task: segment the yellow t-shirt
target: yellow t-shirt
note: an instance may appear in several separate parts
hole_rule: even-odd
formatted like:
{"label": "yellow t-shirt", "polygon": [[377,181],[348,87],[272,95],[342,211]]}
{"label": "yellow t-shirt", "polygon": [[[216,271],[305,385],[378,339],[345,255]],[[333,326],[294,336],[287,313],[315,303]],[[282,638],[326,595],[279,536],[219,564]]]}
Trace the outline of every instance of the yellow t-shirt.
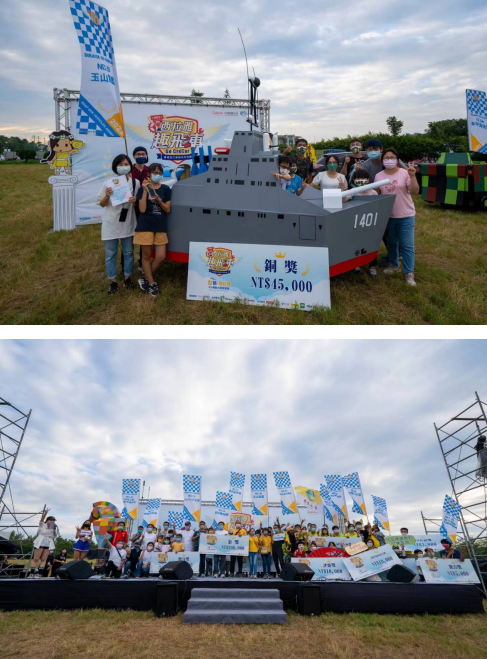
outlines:
{"label": "yellow t-shirt", "polygon": [[177,542],[177,541],[172,544],[172,551],[176,553],[183,552],[184,552],[184,544],[181,542]]}
{"label": "yellow t-shirt", "polygon": [[232,535],[246,536],[247,535],[247,531],[245,529],[241,528],[242,529],[235,529],[232,531]]}
{"label": "yellow t-shirt", "polygon": [[269,536],[261,536],[260,538],[260,542],[259,544],[261,549],[261,553],[270,553],[271,548],[272,544],[272,538]]}
{"label": "yellow t-shirt", "polygon": [[249,553],[254,553],[258,552],[258,537],[256,536],[249,535]]}

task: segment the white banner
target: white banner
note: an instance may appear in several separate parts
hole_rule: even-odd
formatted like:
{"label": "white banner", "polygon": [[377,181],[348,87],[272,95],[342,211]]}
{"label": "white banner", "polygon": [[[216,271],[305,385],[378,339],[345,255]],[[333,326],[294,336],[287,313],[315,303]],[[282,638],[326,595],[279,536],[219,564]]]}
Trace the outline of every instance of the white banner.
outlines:
{"label": "white banner", "polygon": [[410,534],[405,536],[397,535],[399,536],[385,536],[385,542],[391,546],[397,546],[399,547],[404,544],[405,550],[411,552],[417,549],[425,550],[427,548],[431,548],[434,552],[438,552],[444,549],[441,543],[441,539],[445,536],[441,534],[438,533],[434,534],[428,534],[414,535]]}
{"label": "white banner", "polygon": [[458,524],[460,513],[460,506],[457,501],[452,498],[446,494],[443,506],[443,521],[440,529],[440,533],[450,537],[455,544]]}
{"label": "white banner", "polygon": [[[171,118],[171,128],[176,127],[174,123],[175,115],[184,122],[191,121],[194,128],[191,139],[193,143],[197,136],[203,136],[202,145],[206,155],[208,147],[228,147],[235,131],[248,129],[246,110],[229,106],[209,107],[197,104],[189,105],[157,105],[143,103],[123,103],[123,110],[127,135],[128,155],[133,160],[133,150],[140,145],[147,149],[149,160],[148,165],[154,162],[158,162],[173,169],[180,163],[191,164],[191,147],[184,147],[184,153],[173,157],[161,143],[165,141],[161,117]],[[98,137],[89,134],[82,137],[86,145],[73,161],[73,172],[79,178],[75,187],[76,221],[79,225],[101,222],[102,208],[95,203],[97,195],[103,181],[115,174],[110,167],[114,157],[126,151],[124,139]],[[78,107],[77,102],[71,101],[71,112],[73,117]],[[170,130],[166,134],[170,136],[175,132]],[[169,140],[169,144],[175,140],[173,135]]]}
{"label": "white banner", "polygon": [[462,563],[460,559],[439,559],[421,558],[416,562],[421,569],[426,582],[429,583],[451,584],[456,583],[463,584],[467,583],[476,584],[480,583],[479,579],[470,560],[466,559]]}
{"label": "white banner", "polygon": [[177,552],[159,553],[154,551],[151,557],[150,572],[153,573],[158,573],[163,565],[172,561],[184,561],[189,562],[196,576],[199,572],[199,552]]}
{"label": "white banner", "polygon": [[486,92],[478,90],[472,90],[466,89],[467,115],[469,142],[469,147],[471,151],[487,153],[487,96]]}
{"label": "white banner", "polygon": [[232,509],[232,497],[230,493],[226,492],[217,491],[216,496],[215,514],[214,517],[217,524],[221,521],[225,522],[225,525],[228,525],[230,518],[230,513]]}
{"label": "white banner", "polygon": [[354,538],[350,538],[338,536],[312,536],[312,535],[308,537],[308,543],[315,542],[318,548],[323,547],[329,547],[330,543],[334,544],[336,548],[341,549],[347,546],[357,543],[359,539],[355,537]]}
{"label": "white banner", "polygon": [[294,489],[296,493],[297,505],[302,506],[306,508],[306,513],[302,516],[307,518],[307,515],[319,515],[319,524],[322,524],[324,512],[323,503],[320,493],[316,490],[297,485]]}
{"label": "white banner", "polygon": [[346,503],[343,488],[342,480],[340,475],[325,475],[325,482],[334,508],[337,513],[344,517],[348,517]]}
{"label": "white banner", "polygon": [[147,500],[146,507],[143,515],[143,519],[142,523],[145,528],[150,524],[153,524],[157,529],[157,522],[161,501],[160,497],[156,499],[151,499]]}
{"label": "white banner", "polygon": [[365,551],[349,558],[343,558],[344,562],[350,573],[353,580],[357,581],[390,569],[395,564],[401,565],[401,561],[392,548],[388,544],[381,547]]}
{"label": "white banner", "polygon": [[379,527],[385,530],[390,531],[390,526],[389,524],[387,507],[385,499],[377,496],[371,495],[372,497],[374,508],[374,523],[378,523]]}
{"label": "white banner", "polygon": [[247,556],[249,552],[249,536],[244,536],[201,534],[199,549],[200,553],[208,555],[226,555]]}
{"label": "white banner", "polygon": [[312,578],[312,581],[322,581],[343,580],[350,581],[352,578],[343,558],[338,557],[334,558],[317,557],[299,558],[295,558],[291,558],[291,562],[297,562],[307,564],[315,573]]}
{"label": "white banner", "polygon": [[267,480],[266,474],[251,474],[251,495],[253,508],[252,511],[252,516],[255,516],[257,522],[262,522],[264,526],[268,524],[268,503]]}
{"label": "white banner", "polygon": [[199,522],[201,513],[201,476],[193,475],[183,475],[184,508],[183,511],[185,519],[195,522]]}
{"label": "white banner", "polygon": [[140,479],[123,479],[122,488],[122,492],[123,508],[121,514],[122,518],[128,519],[137,520],[138,508],[140,496]]}
{"label": "white banner", "polygon": [[321,484],[320,487],[320,492],[323,502],[325,521],[328,525],[338,525],[338,513],[335,509],[328,489],[325,485]]}
{"label": "white banner", "polygon": [[347,475],[343,476],[342,481],[344,487],[348,492],[353,501],[352,512],[361,515],[367,515],[366,511],[364,499],[360,482],[358,472],[354,472]]}
{"label": "white banner", "polygon": [[232,497],[232,510],[240,512],[242,509],[243,498],[243,494],[245,483],[245,475],[235,472],[230,472],[230,485],[229,492]]}
{"label": "white banner", "polygon": [[290,479],[289,472],[285,471],[273,472],[276,487],[279,491],[282,515],[295,514],[297,513],[297,508],[294,493]]}
{"label": "white banner", "polygon": [[105,8],[89,0],[69,0],[70,10],[81,50],[82,72],[76,128],[76,132],[82,135],[93,135],[99,137],[124,137],[125,133],[116,66],[108,12]]}

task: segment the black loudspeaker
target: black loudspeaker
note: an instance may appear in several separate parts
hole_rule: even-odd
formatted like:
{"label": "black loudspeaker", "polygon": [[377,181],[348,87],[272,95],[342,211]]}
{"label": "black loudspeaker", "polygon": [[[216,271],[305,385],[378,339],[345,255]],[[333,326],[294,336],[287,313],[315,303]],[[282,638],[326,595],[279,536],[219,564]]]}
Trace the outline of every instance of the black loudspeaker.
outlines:
{"label": "black loudspeaker", "polygon": [[414,578],[416,576],[414,572],[402,565],[395,565],[386,573],[386,579],[391,582],[400,583],[410,583]]}
{"label": "black loudspeaker", "polygon": [[286,563],[280,574],[280,578],[284,581],[307,581],[311,580],[314,575],[314,571],[306,564],[302,563]]}
{"label": "black loudspeaker", "polygon": [[56,577],[63,579],[77,580],[80,579],[89,579],[94,573],[90,565],[84,561],[69,561],[56,570]]}
{"label": "black loudspeaker", "polygon": [[301,615],[318,616],[321,614],[321,590],[319,586],[306,583],[299,589],[298,596],[298,610]]}
{"label": "black loudspeaker", "polygon": [[87,560],[101,560],[107,558],[109,552],[107,548],[98,548],[94,549],[90,549],[86,557]]}
{"label": "black loudspeaker", "polygon": [[193,570],[189,562],[185,561],[171,561],[162,566],[158,574],[164,579],[173,580],[187,580],[193,578]]}
{"label": "black loudspeaker", "polygon": [[154,612],[157,617],[165,617],[177,615],[178,601],[178,583],[163,583],[158,583],[156,590],[156,598]]}

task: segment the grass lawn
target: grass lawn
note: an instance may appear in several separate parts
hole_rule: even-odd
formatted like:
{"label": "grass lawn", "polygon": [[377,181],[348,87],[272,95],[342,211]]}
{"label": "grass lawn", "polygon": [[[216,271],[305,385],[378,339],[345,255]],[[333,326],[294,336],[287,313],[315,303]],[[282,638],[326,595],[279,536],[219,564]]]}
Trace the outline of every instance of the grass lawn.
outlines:
{"label": "grass lawn", "polygon": [[373,281],[366,274],[346,273],[331,280],[332,309],[307,311],[259,308],[237,303],[194,302],[185,300],[187,264],[164,263],[155,277],[163,292],[159,298],[153,299],[138,290],[108,298],[106,294],[108,287],[104,265],[104,254],[99,225],[91,225],[68,232],[48,233],[52,226],[52,191],[47,181],[48,167],[17,164],[0,167],[2,182],[0,197],[0,322],[4,324],[482,324],[487,322],[487,213],[449,210],[427,204],[416,198],[416,289],[407,287],[399,274],[389,278],[381,274]]}
{"label": "grass lawn", "polygon": [[125,657],[148,659],[163,655],[180,659],[214,659],[221,657],[280,659],[284,657],[311,657],[333,659],[478,659],[484,655],[487,644],[487,618],[482,614],[461,616],[439,615],[411,616],[367,614],[324,614],[316,618],[306,618],[290,612],[286,625],[182,625],[182,613],[173,618],[159,619],[149,612],[94,610],[66,611],[24,611],[0,613],[1,655],[3,659],[34,657],[38,659],[119,659]]}

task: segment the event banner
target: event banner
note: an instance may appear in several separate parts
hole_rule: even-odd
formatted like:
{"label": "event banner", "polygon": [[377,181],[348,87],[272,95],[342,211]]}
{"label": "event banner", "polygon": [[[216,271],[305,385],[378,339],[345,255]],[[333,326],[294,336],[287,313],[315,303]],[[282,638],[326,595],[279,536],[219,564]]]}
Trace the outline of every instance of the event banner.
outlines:
{"label": "event banner", "polygon": [[193,522],[200,522],[201,506],[201,476],[193,475],[183,475],[184,508],[183,510],[184,518]]}
{"label": "event banner", "polygon": [[343,488],[342,480],[340,475],[325,475],[325,482],[335,511],[342,516],[348,517],[346,503]]}
{"label": "event banner", "polygon": [[199,574],[199,562],[200,556],[198,552],[173,552],[163,553],[153,552],[151,559],[150,573],[158,573],[163,565],[172,561],[185,561],[189,562],[195,574]]}
{"label": "event banner", "polygon": [[121,516],[126,519],[136,520],[137,518],[140,493],[140,479],[123,479],[122,488],[122,494],[123,508],[121,512]]}
{"label": "event banner", "polygon": [[201,534],[199,549],[200,553],[208,555],[224,555],[247,556],[249,552],[249,536],[237,536],[225,535]]}
{"label": "event banner", "polygon": [[[133,150],[138,146],[144,146],[148,151],[149,164],[158,162],[174,170],[179,164],[191,164],[191,146],[202,146],[206,154],[208,147],[228,147],[235,131],[248,130],[247,111],[242,108],[231,106],[206,107],[201,104],[176,105],[147,103],[137,102],[123,102],[123,112],[125,125],[128,155],[132,158]],[[96,197],[103,182],[114,175],[111,165],[115,156],[127,152],[123,138],[104,138],[89,134],[82,138],[86,145],[73,161],[73,172],[78,178],[75,188],[75,205],[76,223],[80,225],[101,222],[103,209],[96,204]],[[71,112],[74,117],[78,107],[77,101],[71,101]]]}
{"label": "event banner", "polygon": [[476,584],[481,583],[470,560],[466,559],[462,563],[460,559],[442,559],[420,558],[417,562],[427,583],[441,583],[439,584],[453,583],[464,584],[469,583]]}
{"label": "event banner", "polygon": [[242,511],[243,494],[245,483],[245,475],[235,472],[230,472],[230,485],[229,492],[232,497],[232,509],[236,511]]}
{"label": "event banner", "polygon": [[282,514],[285,515],[297,513],[297,508],[293,490],[289,474],[286,470],[281,472],[273,472],[275,484],[279,492]]}
{"label": "event banner", "polygon": [[160,497],[155,499],[148,499],[146,504],[146,508],[143,514],[143,519],[142,523],[145,528],[150,524],[153,524],[157,529],[157,523],[159,511],[161,503]]}
{"label": "event banner", "polygon": [[401,565],[401,562],[392,548],[388,544],[383,546],[363,552],[358,555],[343,559],[345,564],[349,571],[353,580],[357,581],[390,569],[394,564]]}
{"label": "event banner", "polygon": [[347,475],[343,476],[342,481],[344,487],[348,492],[353,501],[352,512],[361,515],[367,515],[361,486],[358,473],[354,472]]}
{"label": "event banner", "polygon": [[230,518],[230,512],[232,509],[232,497],[230,493],[226,492],[217,491],[216,496],[215,514],[214,515],[216,523],[221,521],[225,522],[227,526]]}
{"label": "event banner", "polygon": [[371,495],[372,497],[374,508],[374,523],[378,523],[379,527],[385,530],[390,531],[390,527],[388,517],[387,507],[385,499],[377,496]]}
{"label": "event banner", "polygon": [[76,129],[79,134],[85,135],[90,134],[100,137],[125,137],[125,131],[115,59],[108,12],[105,8],[89,0],[69,0],[70,10],[81,50],[82,66],[82,73]]}
{"label": "event banner", "polygon": [[460,506],[456,500],[445,494],[445,498],[443,506],[443,521],[440,527],[440,532],[443,536],[449,536],[455,544],[458,524],[460,513]]}
{"label": "event banner", "polygon": [[183,512],[175,511],[168,511],[168,520],[170,528],[174,528],[178,530],[182,529],[185,520],[185,516]]}
{"label": "event banner", "polygon": [[257,521],[261,521],[267,525],[268,509],[267,474],[251,474],[251,485],[252,515],[259,518]]}
{"label": "event banner", "polygon": [[306,508],[306,511],[303,517],[309,515],[319,515],[320,517],[319,524],[321,524],[324,512],[323,507],[323,502],[319,491],[301,486],[297,486],[294,488],[296,495],[297,505]]}
{"label": "event banner", "polygon": [[332,557],[328,558],[324,557],[309,557],[307,558],[291,558],[291,562],[305,563],[315,572],[311,580],[314,581],[351,580],[351,576],[343,558],[337,557],[336,558]]}
{"label": "event banner", "polygon": [[353,537],[351,538],[336,536],[309,536],[309,543],[314,542],[316,543],[317,547],[330,547],[330,542],[335,544],[337,548],[343,548],[350,545],[357,543],[358,539]]}
{"label": "event banner", "polygon": [[404,536],[400,535],[394,536],[385,536],[385,540],[388,545],[399,547],[404,544],[405,551],[413,551],[417,549],[425,550],[427,548],[431,548],[434,552],[438,552],[444,549],[441,543],[442,535],[437,533],[436,534],[414,535],[408,535]]}
{"label": "event banner", "polygon": [[324,511],[324,515],[326,523],[336,525],[338,524],[338,514],[333,505],[328,488],[324,484],[320,484],[320,493],[323,500]]}
{"label": "event banner", "polygon": [[232,302],[238,299],[247,304],[305,310],[309,311],[316,306],[330,307],[330,290],[328,248],[315,247],[227,243],[190,242],[187,288],[187,300],[207,300]]}
{"label": "event banner", "polygon": [[466,89],[467,115],[469,142],[469,147],[471,151],[487,153],[487,94],[483,91]]}
{"label": "event banner", "polygon": [[245,527],[246,526],[250,527],[252,520],[252,518],[250,514],[238,512],[230,512],[230,520],[228,526],[228,531],[231,532],[236,528],[236,524],[239,523]]}

